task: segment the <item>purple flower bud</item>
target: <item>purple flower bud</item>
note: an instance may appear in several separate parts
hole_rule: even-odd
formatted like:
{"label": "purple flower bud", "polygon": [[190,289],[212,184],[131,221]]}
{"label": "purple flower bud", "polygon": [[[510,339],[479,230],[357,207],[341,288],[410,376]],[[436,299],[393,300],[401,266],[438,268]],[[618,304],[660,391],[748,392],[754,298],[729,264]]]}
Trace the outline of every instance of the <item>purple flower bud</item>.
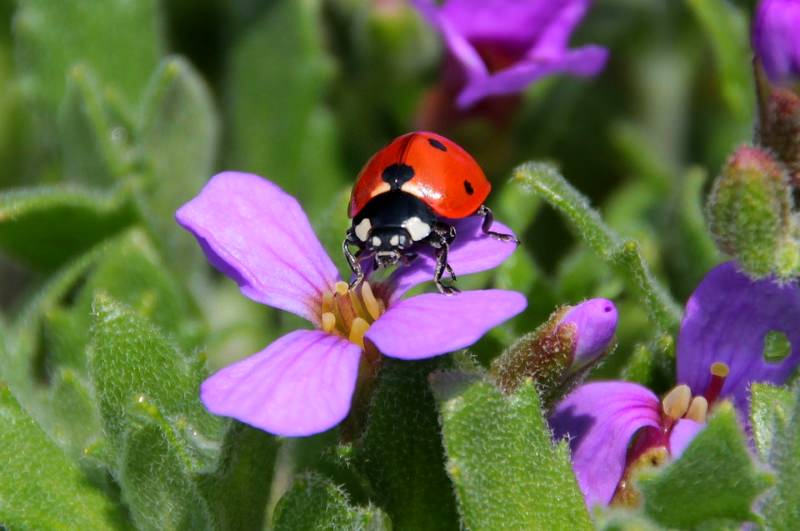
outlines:
{"label": "purple flower bud", "polygon": [[618,316],[616,308],[612,301],[600,298],[588,300],[573,307],[564,315],[559,326],[573,323],[576,329],[576,338],[572,370],[580,370],[593,362],[606,351],[611,344],[616,330]]}
{"label": "purple flower bud", "polygon": [[758,6],[755,18],[752,37],[754,50],[768,76],[773,83],[780,84],[789,84],[800,81],[800,0],[762,0]]}

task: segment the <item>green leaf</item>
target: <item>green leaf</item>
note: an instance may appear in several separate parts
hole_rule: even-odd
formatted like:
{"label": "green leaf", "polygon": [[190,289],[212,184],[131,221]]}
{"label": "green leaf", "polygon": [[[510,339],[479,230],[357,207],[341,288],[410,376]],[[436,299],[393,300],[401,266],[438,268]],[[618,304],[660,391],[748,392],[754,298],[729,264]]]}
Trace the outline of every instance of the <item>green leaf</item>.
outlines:
{"label": "green leaf", "polygon": [[273,527],[276,531],[313,530],[335,529],[340,530],[388,530],[393,528],[385,514],[375,507],[354,507],[350,502],[346,493],[329,479],[314,473],[308,473],[296,478],[292,486],[281,499],[276,507],[273,519]]}
{"label": "green leaf", "polygon": [[747,18],[744,13],[730,2],[723,0],[687,0],[687,4],[705,32],[714,53],[721,80],[722,95],[729,109],[740,117],[749,118],[753,112],[753,86],[751,68],[752,53],[750,48],[749,29]]}
{"label": "green leaf", "polygon": [[117,476],[123,498],[138,529],[213,529],[211,515],[207,505],[189,471],[192,467],[190,458],[184,453],[178,437],[154,404],[142,400],[132,407],[131,416],[136,417],[136,422],[125,435],[122,449],[120,470]]}
{"label": "green leaf", "polygon": [[678,528],[691,528],[717,520],[728,520],[738,522],[754,521],[757,517],[750,511],[754,500],[769,484],[769,477],[755,467],[747,445],[746,438],[739,424],[735,410],[730,403],[725,402],[719,405],[705,428],[696,437],[678,460],[664,468],[659,474],[640,478],[640,486],[644,499],[644,511],[650,518],[664,526]]}
{"label": "green leaf", "polygon": [[202,260],[202,254],[194,239],[174,222],[174,215],[178,207],[196,195],[211,175],[217,151],[219,131],[218,119],[210,92],[204,81],[187,61],[174,56],[163,61],[149,83],[140,114],[139,148],[150,178],[146,190],[145,217],[155,234],[162,241],[165,253],[177,270],[186,271],[187,265]]}
{"label": "green leaf", "polygon": [[782,439],[792,416],[795,398],[791,390],[783,387],[778,387],[764,383],[753,383],[751,387],[750,418],[755,445],[763,461],[768,461],[775,441]]}
{"label": "green leaf", "polygon": [[306,209],[315,211],[328,205],[343,181],[331,117],[322,105],[332,74],[331,62],[325,51],[323,36],[319,31],[322,4],[321,0],[278,0],[269,5],[234,46],[231,69],[227,82],[227,106],[230,110],[231,153],[227,165],[261,175],[277,183],[288,192],[298,197]]}
{"label": "green leaf", "polygon": [[14,20],[14,30],[17,60],[25,89],[51,112],[55,112],[63,97],[67,74],[76,63],[86,64],[96,73],[102,86],[118,91],[126,101],[132,104],[139,101],[151,72],[155,68],[163,46],[158,3],[154,0],[105,0],[100,10],[94,0],[72,0],[68,2],[53,2],[46,0],[20,0]]}
{"label": "green leaf", "polygon": [[442,366],[443,360],[436,359],[428,361],[406,362],[383,358],[377,386],[371,403],[367,428],[356,454],[357,466],[371,483],[375,501],[389,514],[394,526],[399,529],[458,529],[458,520],[452,485],[444,470],[444,457],[434,399],[427,382],[428,373]]}
{"label": "green leaf", "polygon": [[52,380],[50,391],[50,405],[52,409],[53,426],[48,430],[50,436],[57,440],[62,448],[68,449],[73,458],[79,458],[88,446],[101,439],[102,435],[99,412],[89,389],[88,384],[78,373],[69,369],[60,369]]}
{"label": "green leaf", "polygon": [[569,448],[565,441],[554,444],[550,430],[543,415],[538,394],[532,383],[528,380],[511,396],[505,396],[499,389],[477,374],[446,372],[432,376],[432,385],[438,401],[447,456],[447,470],[455,486],[463,522],[469,529],[493,529],[501,522],[503,527],[518,529],[591,529],[591,522],[571,466]]}
{"label": "green leaf", "polygon": [[0,194],[0,249],[12,256],[38,269],[49,271],[62,265],[69,260],[88,250],[92,246],[118,232],[133,221],[133,213],[128,202],[128,192],[123,188],[112,194],[102,194],[76,187],[49,186],[7,191]]}
{"label": "green leaf", "polygon": [[[767,529],[797,529],[800,524],[800,392],[796,388],[789,403],[787,396],[774,397],[778,403],[773,406],[774,426],[776,427],[769,457],[769,462],[776,474],[776,486],[762,504]],[[792,414],[790,419],[782,418],[784,412]],[[761,388],[762,394],[766,386]]]}
{"label": "green leaf", "polygon": [[5,384],[0,382],[0,496],[0,522],[10,529],[108,529],[117,527],[121,519],[120,510],[97,489],[93,487],[82,473],[45,434],[20,406]]}
{"label": "green leaf", "polygon": [[73,67],[68,76],[66,94],[60,108],[58,122],[62,151],[64,177],[68,180],[98,186],[107,186],[125,174],[127,170],[123,128],[112,123],[111,114],[106,108],[99,85],[88,67],[81,65]]}
{"label": "green leaf", "polygon": [[130,413],[133,403],[150,402],[181,434],[196,469],[214,459],[214,445],[209,441],[217,437],[221,424],[219,419],[208,414],[199,401],[198,387],[205,374],[199,362],[190,364],[185,356],[161,335],[160,331],[134,311],[114,301],[104,294],[98,294],[95,300],[93,312],[92,341],[89,354],[90,374],[99,405],[104,428],[114,452],[119,456],[127,432],[133,421]]}
{"label": "green leaf", "polygon": [[616,233],[602,221],[599,213],[590,207],[588,200],[576,190],[551,165],[540,163],[527,163],[514,170],[513,179],[522,182],[522,190],[541,197],[568,219],[575,228],[578,234],[593,251],[603,259],[612,264],[621,272],[626,280],[628,288],[639,296],[653,323],[665,330],[671,330],[679,325],[681,312],[679,307],[664,288],[654,277],[640,253],[637,243],[631,240],[622,241]]}
{"label": "green leaf", "polygon": [[216,521],[221,529],[257,529],[261,528],[265,518],[273,476],[273,472],[279,444],[276,438],[262,431],[240,423],[232,421],[226,434],[218,467],[214,473],[202,477],[201,486]]}

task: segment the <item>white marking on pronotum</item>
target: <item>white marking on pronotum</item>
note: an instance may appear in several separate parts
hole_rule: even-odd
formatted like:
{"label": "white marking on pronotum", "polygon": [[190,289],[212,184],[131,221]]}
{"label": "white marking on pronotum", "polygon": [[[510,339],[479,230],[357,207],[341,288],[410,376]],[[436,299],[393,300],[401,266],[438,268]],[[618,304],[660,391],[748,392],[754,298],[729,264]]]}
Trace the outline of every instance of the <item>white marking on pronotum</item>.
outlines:
{"label": "white marking on pronotum", "polygon": [[390,245],[395,246],[399,245],[399,242],[400,240],[398,235],[393,235],[390,239]]}
{"label": "white marking on pronotum", "polygon": [[380,238],[376,236],[373,236],[371,242],[373,246],[373,247],[377,247],[381,245],[382,242]]}
{"label": "white marking on pronotum", "polygon": [[403,223],[403,227],[407,230],[413,241],[420,241],[427,237],[431,232],[431,227],[417,216],[413,216]]}
{"label": "white marking on pronotum", "polygon": [[355,233],[358,239],[364,242],[367,240],[371,227],[371,223],[368,218],[364,218],[355,228]]}

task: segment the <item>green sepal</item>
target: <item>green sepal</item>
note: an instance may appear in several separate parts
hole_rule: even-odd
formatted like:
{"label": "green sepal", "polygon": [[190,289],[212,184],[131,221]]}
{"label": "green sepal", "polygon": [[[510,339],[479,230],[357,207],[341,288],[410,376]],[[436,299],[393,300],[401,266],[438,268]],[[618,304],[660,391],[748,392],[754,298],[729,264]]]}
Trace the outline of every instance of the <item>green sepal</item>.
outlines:
{"label": "green sepal", "polygon": [[447,458],[447,471],[455,487],[459,508],[465,527],[471,529],[494,529],[500,521],[504,527],[519,529],[591,529],[591,521],[572,469],[568,444],[564,441],[555,443],[542,411],[538,393],[530,380],[521,384],[511,396],[507,396],[480,374],[456,372],[442,372],[432,376],[432,384],[438,403]]}
{"label": "green sepal", "polygon": [[362,507],[353,506],[345,492],[329,479],[314,473],[306,473],[295,478],[294,483],[277,504],[273,518],[272,527],[275,531],[314,530],[330,529],[356,531],[389,530],[393,528],[386,514],[374,506]]}

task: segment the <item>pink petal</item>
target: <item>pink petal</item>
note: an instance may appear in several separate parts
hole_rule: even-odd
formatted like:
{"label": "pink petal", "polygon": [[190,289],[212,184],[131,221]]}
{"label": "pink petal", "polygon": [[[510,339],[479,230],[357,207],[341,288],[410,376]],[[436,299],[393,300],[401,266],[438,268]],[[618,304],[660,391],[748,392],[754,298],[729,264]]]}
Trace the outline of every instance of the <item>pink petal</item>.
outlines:
{"label": "pink petal", "polygon": [[201,399],[209,411],[215,414],[230,417],[277,435],[288,436],[304,436],[322,432],[336,425],[348,415],[355,386],[361,354],[360,347],[342,338],[319,331],[299,330],[283,336],[261,351],[219,371],[204,381],[201,387]]}
{"label": "pink petal", "polygon": [[671,456],[675,459],[679,458],[697,434],[705,427],[705,423],[701,423],[688,419],[679,419],[673,428],[669,438]]}
{"label": "pink petal", "polygon": [[660,401],[650,390],[637,384],[622,382],[595,382],[579,386],[557,406],[550,422],[557,438],[569,436],[572,453],[573,467],[589,508],[597,504],[608,505],[624,472],[628,446],[635,433],[643,427],[658,427],[660,422]]}
{"label": "pink petal", "polygon": [[501,290],[484,290],[480,291],[468,291],[450,296],[433,293],[419,295],[392,305],[367,331],[366,336],[386,356],[409,360],[426,358],[458,350],[474,343],[490,329],[520,313],[527,305],[525,297],[519,293]]}
{"label": "pink petal", "polygon": [[243,294],[256,301],[297,314],[315,323],[319,322],[319,304],[322,292],[330,288],[339,278],[337,270],[324,250],[301,207],[296,200],[274,184],[256,175],[236,172],[224,172],[213,177],[196,197],[179,209],[176,215],[177,221],[197,238],[212,264],[239,284]]}
{"label": "pink petal", "polygon": [[[461,276],[494,268],[506,260],[518,248],[515,243],[502,241],[484,234],[481,229],[483,217],[474,216],[453,222],[457,233],[456,238],[450,248],[448,260],[457,276]],[[418,258],[409,266],[399,268],[390,279],[393,300],[397,299],[408,290],[419,284],[433,280],[435,261],[431,250],[425,249],[420,252]],[[495,221],[490,230],[506,234],[514,234],[510,229],[501,223]]]}
{"label": "pink petal", "polygon": [[520,92],[536,80],[557,73],[567,73],[579,76],[593,76],[602,70],[608,58],[608,51],[601,47],[592,45],[564,52],[561,56],[528,58],[506,69],[485,77],[476,78],[470,81],[460,93],[457,102],[460,107],[466,108],[486,97]]}

